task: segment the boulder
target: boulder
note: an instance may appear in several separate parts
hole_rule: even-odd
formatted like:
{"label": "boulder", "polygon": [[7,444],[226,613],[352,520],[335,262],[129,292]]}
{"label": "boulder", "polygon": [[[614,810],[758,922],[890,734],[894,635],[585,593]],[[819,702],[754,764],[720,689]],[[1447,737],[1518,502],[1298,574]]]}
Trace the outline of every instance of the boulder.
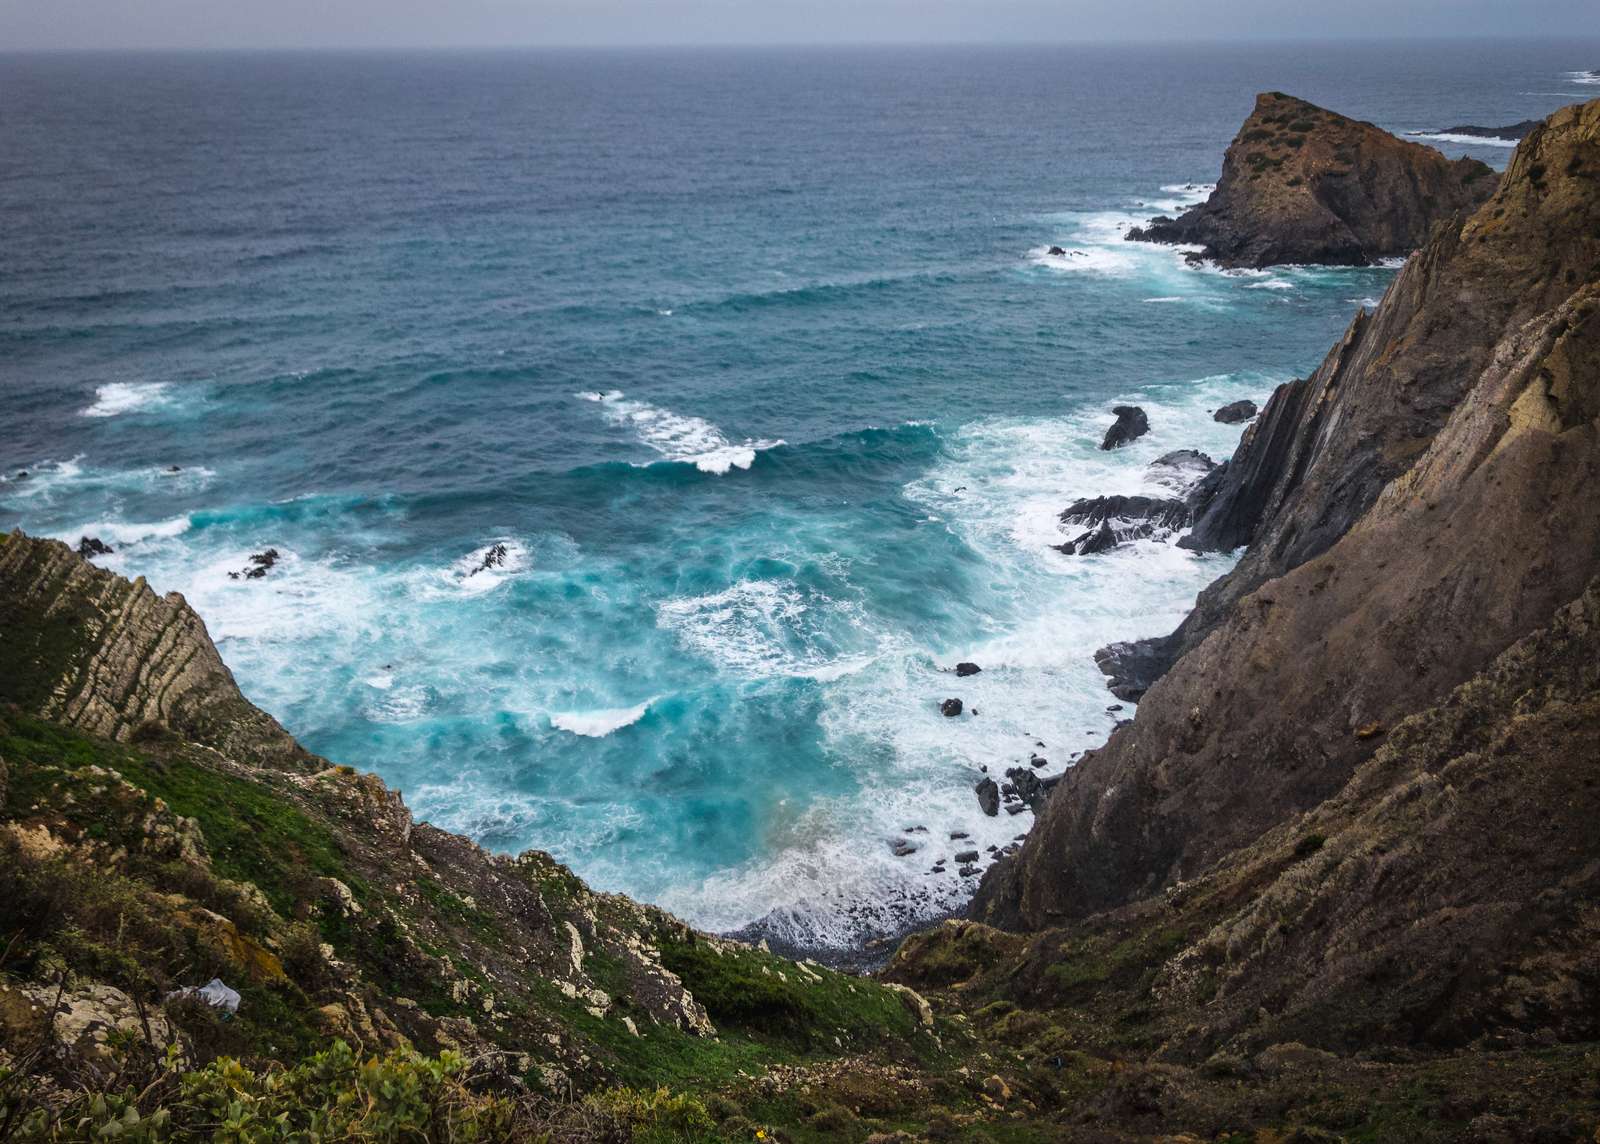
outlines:
{"label": "boulder", "polygon": [[1257,406],[1252,400],[1242,399],[1227,404],[1216,410],[1213,415],[1213,420],[1220,423],[1229,424],[1235,424],[1247,421],[1255,417],[1259,411]]}
{"label": "boulder", "polygon": [[978,664],[970,662],[961,662],[956,665],[955,670],[956,675],[963,678],[978,674],[982,671]]}
{"label": "boulder", "polygon": [[956,717],[961,715],[963,710],[963,702],[958,698],[951,698],[943,700],[940,706],[940,711],[943,716],[948,717]]}
{"label": "boulder", "polygon": [[1146,434],[1149,430],[1149,423],[1147,415],[1139,406],[1115,406],[1112,411],[1116,418],[1114,424],[1108,429],[1100,446],[1103,451],[1118,448]]}
{"label": "boulder", "polygon": [[993,817],[998,815],[1000,804],[1000,793],[999,786],[992,778],[984,777],[974,787],[978,800],[980,808],[985,815]]}
{"label": "boulder", "polygon": [[86,559],[94,556],[109,555],[114,552],[113,548],[96,537],[82,536],[77,547],[78,554]]}

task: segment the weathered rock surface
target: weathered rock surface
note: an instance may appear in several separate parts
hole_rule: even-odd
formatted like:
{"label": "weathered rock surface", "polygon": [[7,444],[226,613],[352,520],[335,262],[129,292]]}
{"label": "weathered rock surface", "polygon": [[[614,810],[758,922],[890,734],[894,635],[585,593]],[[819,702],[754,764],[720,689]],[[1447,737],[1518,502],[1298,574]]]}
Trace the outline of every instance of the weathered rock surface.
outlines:
{"label": "weathered rock surface", "polygon": [[309,756],[273,719],[244,700],[199,620],[178,593],[158,597],[141,578],[132,581],[89,564],[60,542],[32,540],[16,532],[0,546],[0,633],[7,651],[0,659],[0,695],[48,718],[99,736],[125,742],[143,727],[165,730],[235,753],[269,757],[283,765],[304,765]]}
{"label": "weathered rock surface", "polygon": [[1547,624],[1600,570],[1600,339],[1600,106],[1599,102],[1558,112],[1520,147],[1497,194],[1467,221],[1444,229],[1406,266],[1375,314],[1359,317],[1313,378],[1283,386],[1241,442],[1216,498],[1190,537],[1251,545],[1236,570],[1203,593],[1196,612],[1165,649],[1182,658],[1144,695],[1137,718],[1066,774],[1016,860],[992,868],[975,903],[975,916],[1036,927],[1129,902],[1205,870],[1225,856],[1337,793],[1384,742],[1385,729],[1441,700],[1514,642]]}
{"label": "weathered rock surface", "polygon": [[1473,159],[1449,160],[1434,150],[1279,92],[1263,93],[1225,155],[1221,177],[1209,198],[1176,219],[1158,218],[1128,233],[1131,240],[1201,246],[1199,257],[1230,267],[1260,267],[1283,263],[1365,265],[1419,249],[1435,225],[1483,202],[1495,187],[1494,171]]}

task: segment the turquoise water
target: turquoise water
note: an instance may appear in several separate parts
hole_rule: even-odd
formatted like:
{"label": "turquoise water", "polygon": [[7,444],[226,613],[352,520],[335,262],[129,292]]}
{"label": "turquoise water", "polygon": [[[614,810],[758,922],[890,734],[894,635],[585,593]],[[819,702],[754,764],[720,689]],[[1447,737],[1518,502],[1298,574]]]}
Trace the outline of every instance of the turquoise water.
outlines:
{"label": "turquoise water", "polygon": [[[1,57],[0,308],[1,464],[0,525],[115,546],[102,564],[185,594],[202,613],[246,693],[317,751],[382,774],[421,816],[499,849],[547,848],[597,885],[661,903],[704,927],[762,924],[780,938],[838,945],[961,905],[972,880],[930,870],[938,856],[1010,843],[1032,816],[982,817],[971,784],[1038,751],[1054,775],[1107,734],[1115,715],[1089,654],[1105,641],[1167,631],[1227,561],[1148,541],[1097,559],[1061,558],[1054,515],[1076,496],[1152,490],[1148,461],[1179,446],[1226,456],[1239,434],[1208,411],[1311,369],[1358,308],[1380,298],[1393,270],[1291,269],[1239,276],[1186,267],[1175,251],[1122,243],[1120,228],[1201,196],[1256,89],[1281,88],[1397,130],[1516,121],[1584,96],[1569,72],[1600,64],[1600,44],[1248,48]],[[1117,400],[1145,406],[1152,434],[1115,455],[1095,448]],[[283,561],[261,580],[229,577],[268,545]],[[959,695],[970,714],[945,720],[936,705]],[[1470,151],[1503,166],[1508,148],[1474,144]],[[983,674],[958,681],[947,669],[970,658]],[[473,573],[496,543],[505,563]]]}

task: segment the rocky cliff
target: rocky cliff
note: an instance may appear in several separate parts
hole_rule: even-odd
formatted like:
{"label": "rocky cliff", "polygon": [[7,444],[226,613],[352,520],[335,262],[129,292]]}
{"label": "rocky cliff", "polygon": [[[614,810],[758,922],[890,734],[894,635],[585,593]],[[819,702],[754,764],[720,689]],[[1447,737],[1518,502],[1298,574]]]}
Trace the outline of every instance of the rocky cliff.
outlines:
{"label": "rocky cliff", "polygon": [[1222,173],[1210,198],[1175,219],[1162,217],[1129,233],[1129,239],[1200,246],[1199,257],[1230,267],[1259,267],[1282,263],[1364,265],[1419,249],[1435,225],[1481,203],[1495,187],[1494,171],[1476,159],[1449,160],[1431,148],[1397,138],[1368,123],[1356,121],[1282,93],[1263,93],[1225,154]]}
{"label": "rocky cliff", "polygon": [[1313,378],[1283,386],[1242,440],[1213,506],[1194,531],[1199,544],[1250,544],[1236,570],[1206,592],[1176,641],[1181,659],[1147,691],[1136,718],[1064,778],[1016,860],[994,868],[980,891],[974,914],[1006,925],[1043,926],[1130,903],[1201,874],[1270,831],[1340,794],[1403,719],[1438,702],[1581,595],[1600,568],[1600,424],[1600,102],[1561,110],[1520,146],[1497,193],[1472,216],[1443,229],[1408,263],[1374,315],[1359,316]]}

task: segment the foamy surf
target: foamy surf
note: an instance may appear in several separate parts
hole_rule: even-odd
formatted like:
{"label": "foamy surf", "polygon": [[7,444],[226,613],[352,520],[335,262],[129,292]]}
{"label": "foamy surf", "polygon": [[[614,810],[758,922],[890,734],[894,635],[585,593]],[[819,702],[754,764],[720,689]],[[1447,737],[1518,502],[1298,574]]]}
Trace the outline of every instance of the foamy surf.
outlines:
{"label": "foamy surf", "polygon": [[1511,149],[1518,146],[1520,140],[1495,137],[1439,132],[1407,131],[1406,137],[1460,145],[1479,145]]}
{"label": "foamy surf", "polygon": [[503,536],[483,545],[457,560],[443,572],[442,577],[445,584],[456,591],[471,595],[481,595],[492,591],[529,569],[532,562],[527,547],[515,537]]}
{"label": "foamy surf", "polygon": [[577,397],[601,405],[605,419],[614,425],[631,429],[640,443],[658,453],[668,462],[693,464],[699,471],[715,475],[724,475],[733,469],[748,469],[754,462],[757,452],[784,444],[783,440],[753,440],[733,444],[716,426],[701,418],[680,414],[639,401],[627,399],[622,391],[607,392],[581,393]]}
{"label": "foamy surf", "polygon": [[134,412],[149,411],[171,403],[170,384],[162,382],[134,383],[116,382],[98,386],[95,391],[96,400],[80,412],[86,417],[107,418]]}
{"label": "foamy surf", "polygon": [[603,738],[642,719],[656,700],[651,699],[632,707],[625,708],[555,713],[549,718],[553,727],[578,736],[592,738]]}

